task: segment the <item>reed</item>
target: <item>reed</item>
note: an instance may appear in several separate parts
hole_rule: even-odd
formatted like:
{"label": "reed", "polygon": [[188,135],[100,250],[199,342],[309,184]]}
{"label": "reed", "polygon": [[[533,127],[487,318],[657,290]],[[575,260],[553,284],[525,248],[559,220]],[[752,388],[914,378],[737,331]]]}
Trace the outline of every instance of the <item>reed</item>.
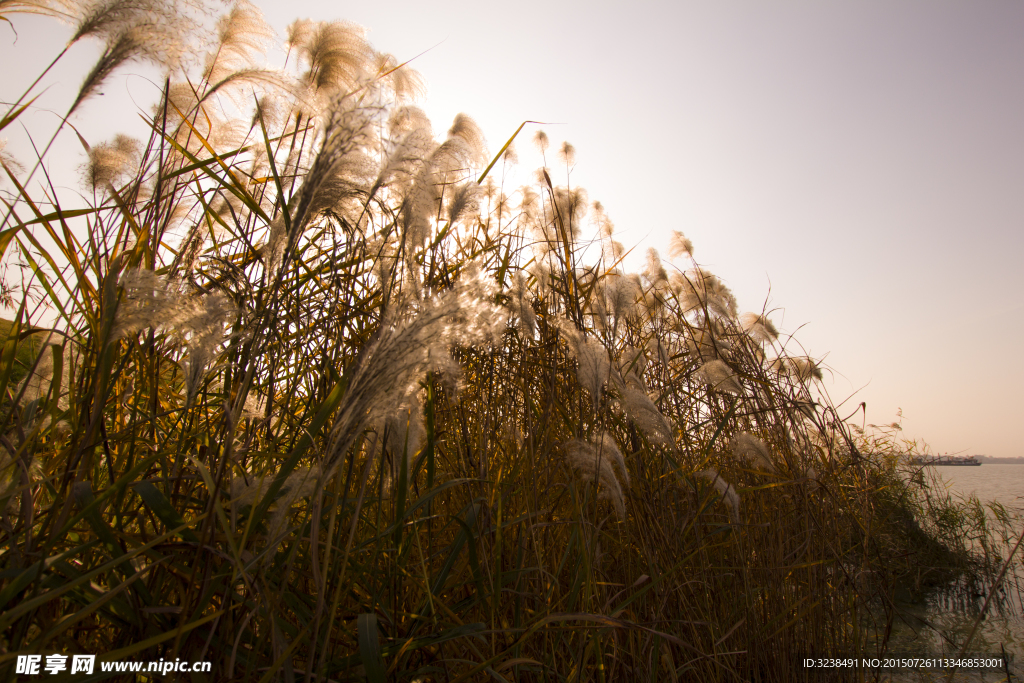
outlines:
{"label": "reed", "polygon": [[[3,283],[17,309],[0,353],[0,610],[0,669],[11,672],[18,653],[92,653],[103,659],[210,660],[214,670],[189,680],[286,681],[781,681],[801,678],[797,657],[866,651],[869,636],[887,632],[872,606],[902,590],[990,567],[963,539],[964,507],[938,501],[904,474],[903,448],[856,433],[824,394],[819,363],[787,351],[797,343],[778,332],[763,311],[741,317],[726,285],[692,261],[690,240],[675,235],[668,262],[652,252],[644,274],[623,273],[611,223],[565,173],[543,167],[533,187],[511,188],[477,174],[515,160],[507,144],[492,163],[476,124],[460,115],[441,141],[411,100],[418,76],[368,45],[360,28],[341,22],[292,24],[288,67],[278,72],[256,64],[271,34],[254,6],[242,2],[207,32],[209,54],[189,71],[177,58],[199,31],[161,21],[173,4],[115,1],[105,3],[3,2],[5,19],[27,10],[57,15],[76,24],[75,39],[100,38],[107,46],[71,108],[81,112],[100,81],[126,60],[147,59],[169,67],[163,99],[149,112],[150,138],[90,144],[84,176],[94,200],[68,206],[55,194],[40,200],[8,157],[0,248],[31,271],[31,282]],[[43,327],[54,330],[40,352],[25,345]],[[13,130],[30,91],[0,121]],[[557,168],[571,166],[574,149],[565,145]]]}

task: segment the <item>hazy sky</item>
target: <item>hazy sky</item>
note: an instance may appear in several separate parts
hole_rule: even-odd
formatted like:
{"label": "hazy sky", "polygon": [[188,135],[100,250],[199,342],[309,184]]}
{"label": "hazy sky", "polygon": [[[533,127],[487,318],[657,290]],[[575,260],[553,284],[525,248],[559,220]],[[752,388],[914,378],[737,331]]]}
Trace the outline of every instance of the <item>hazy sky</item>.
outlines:
{"label": "hazy sky", "polygon": [[[869,422],[892,422],[903,407],[905,436],[925,439],[936,450],[1006,456],[1024,455],[1018,426],[1024,422],[1024,268],[1020,267],[1024,230],[1024,3],[1007,1],[833,2],[576,3],[528,0],[514,3],[446,2],[328,3],[302,0],[260,4],[280,34],[293,18],[344,19],[365,25],[374,46],[404,60],[430,49],[414,63],[430,90],[422,105],[442,135],[456,112],[470,113],[483,128],[493,153],[525,118],[562,123],[545,129],[554,141],[570,140],[579,152],[573,179],[607,207],[623,243],[665,246],[668,230],[680,229],[694,241],[696,260],[727,281],[744,310],[760,310],[767,299],[774,321],[834,370],[825,383],[834,400],[867,401]],[[0,100],[10,101],[59,50],[69,30],[50,21],[16,18],[17,45],[9,28],[0,25]],[[135,111],[152,103],[156,89],[130,67],[109,82],[104,94],[73,120],[91,141],[99,142],[121,127],[140,131]],[[78,46],[48,82],[54,84],[39,105],[62,109],[97,48]],[[60,153],[67,164],[78,164],[82,153],[71,138]],[[35,110],[28,128],[43,131],[54,115]],[[518,145],[525,164],[533,163],[528,144]],[[15,153],[25,152],[8,132]]]}

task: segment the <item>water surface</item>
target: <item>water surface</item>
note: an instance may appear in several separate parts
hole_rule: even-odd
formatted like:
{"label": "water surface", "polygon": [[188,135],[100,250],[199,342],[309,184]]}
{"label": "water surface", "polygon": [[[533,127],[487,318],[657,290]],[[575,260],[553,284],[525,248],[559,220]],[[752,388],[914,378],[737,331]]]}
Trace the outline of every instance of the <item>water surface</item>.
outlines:
{"label": "water surface", "polygon": [[1024,465],[984,464],[979,467],[961,466],[940,466],[931,468],[948,484],[950,491],[964,496],[975,493],[984,504],[994,500],[1010,508],[1024,510]]}
{"label": "water surface", "polygon": [[[895,621],[889,647],[890,651],[933,653],[957,651],[955,643],[961,643],[973,627],[983,602],[983,595],[973,599],[934,594],[920,604],[899,604],[897,610],[899,616]],[[1009,508],[1024,514],[1024,465],[984,464],[979,467],[951,466],[930,467],[950,493],[962,498],[975,494],[984,505],[996,501]],[[1014,666],[1010,669],[1015,681],[1024,678],[1024,624],[1017,595],[1013,595],[1009,611],[990,608],[969,649],[976,652],[1000,653],[1000,646],[1014,655]],[[1005,681],[1005,674],[962,672],[955,677],[956,681]],[[943,676],[903,672],[890,678],[894,681],[945,680]],[[1018,549],[1017,567],[1021,560]]]}

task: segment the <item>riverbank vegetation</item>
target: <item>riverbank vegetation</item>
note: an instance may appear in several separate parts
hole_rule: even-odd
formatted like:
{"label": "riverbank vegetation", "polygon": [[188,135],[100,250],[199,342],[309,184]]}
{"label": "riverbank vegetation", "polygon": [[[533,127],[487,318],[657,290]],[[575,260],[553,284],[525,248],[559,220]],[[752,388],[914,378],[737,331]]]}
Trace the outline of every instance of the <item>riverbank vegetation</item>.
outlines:
{"label": "riverbank vegetation", "polygon": [[[18,653],[88,653],[111,659],[210,660],[214,670],[190,680],[563,681],[787,680],[798,676],[797,657],[882,649],[893,615],[873,610],[907,587],[934,586],[985,565],[985,554],[963,544],[964,508],[930,502],[927,488],[906,475],[898,442],[850,428],[862,413],[835,408],[820,383],[826,369],[775,328],[767,311],[742,312],[727,286],[693,259],[694,246],[680,233],[637,274],[625,271],[621,238],[599,204],[572,183],[573,148],[533,135],[546,161],[526,187],[502,183],[528,133],[488,154],[482,131],[462,114],[439,136],[414,102],[420,80],[406,65],[374,50],[352,24],[296,21],[289,30],[284,70],[260,65],[272,35],[256,8],[242,1],[213,23],[201,7],[158,0],[84,3],[2,2],[0,14],[16,22],[21,11],[49,13],[73,24],[73,40],[99,39],[104,48],[67,114],[88,115],[95,89],[122,64],[148,60],[169,70],[161,100],[148,112],[148,140],[82,141],[88,197],[69,204],[46,184],[48,166],[4,157],[3,257],[31,274],[30,286],[7,283],[14,312],[0,355],[0,445],[0,668],[11,671]],[[14,374],[27,340],[49,334],[23,379]],[[5,112],[0,128],[11,135],[32,91]],[[212,48],[194,65],[182,59],[196,41]]]}

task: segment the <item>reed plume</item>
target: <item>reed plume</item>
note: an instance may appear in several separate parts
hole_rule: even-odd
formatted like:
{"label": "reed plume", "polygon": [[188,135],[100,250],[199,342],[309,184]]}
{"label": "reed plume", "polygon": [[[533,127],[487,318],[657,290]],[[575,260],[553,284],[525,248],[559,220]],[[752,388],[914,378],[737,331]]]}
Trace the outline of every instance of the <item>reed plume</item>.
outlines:
{"label": "reed plume", "polygon": [[486,152],[484,136],[481,130],[474,120],[464,113],[460,113],[455,118],[451,127],[448,131],[446,140],[438,147],[432,156],[431,163],[441,177],[442,181],[449,180],[448,176],[466,171],[469,167],[481,165],[486,163]]}
{"label": "reed plume", "polygon": [[646,267],[644,271],[644,275],[647,280],[655,286],[668,281],[668,275],[661,261],[660,255],[655,248],[651,247],[646,251]]}
{"label": "reed plume", "polygon": [[34,14],[53,17],[63,21],[72,21],[77,13],[77,3],[72,0],[0,0],[0,19],[10,21],[9,16],[16,14]]}
{"label": "reed plume", "polygon": [[547,134],[542,130],[537,130],[533,137],[533,142],[536,148],[543,154],[545,153],[548,148],[550,143]]}
{"label": "reed plume", "polygon": [[376,55],[365,38],[365,29],[345,21],[319,22],[300,20],[293,23],[288,29],[288,42],[290,47],[295,49],[308,68],[302,79],[316,92],[331,95],[338,91],[352,91],[359,82],[366,78]]}
{"label": "reed plume", "polygon": [[738,494],[732,485],[723,479],[718,471],[713,468],[709,468],[698,473],[698,476],[710,482],[721,497],[721,502],[727,507],[730,518],[733,523],[739,523],[740,519],[740,500]]}
{"label": "reed plume", "polygon": [[404,461],[407,469],[411,469],[413,455],[418,451],[426,436],[421,400],[418,391],[406,396],[399,407],[385,419],[385,429],[387,430],[391,451]]}
{"label": "reed plume", "polygon": [[100,144],[92,147],[89,151],[89,159],[83,170],[85,181],[95,191],[106,188],[125,176],[137,170],[140,161],[141,145],[137,140],[128,136],[119,134],[112,142]]}
{"label": "reed plume", "polygon": [[24,170],[22,165],[8,152],[4,150],[8,142],[6,138],[0,138],[0,164],[6,169],[13,174],[16,171],[20,172]]}
{"label": "reed plume", "polygon": [[81,17],[71,42],[94,36],[104,41],[103,52],[85,79],[69,111],[68,116],[98,90],[106,79],[119,67],[133,61],[146,61],[169,72],[181,65],[183,55],[188,51],[190,40],[198,30],[183,11],[183,5],[171,0],[100,0],[86,4],[81,11]]}
{"label": "reed plume", "polygon": [[762,315],[751,313],[745,313],[740,316],[740,321],[742,328],[755,342],[762,343],[770,343],[775,341],[778,337],[778,331],[772,323],[772,322]]}
{"label": "reed plume", "polygon": [[584,481],[590,481],[598,485],[600,491],[598,497],[611,501],[620,520],[625,516],[624,496],[621,484],[615,474],[613,463],[618,464],[626,480],[624,459],[613,440],[603,435],[598,438],[597,444],[579,440],[573,440],[565,444],[565,451],[569,465],[580,474]]}
{"label": "reed plume", "polygon": [[775,466],[771,458],[767,447],[762,440],[748,432],[740,432],[733,436],[730,444],[732,453],[735,457],[741,460],[752,461],[770,471],[775,471]]}
{"label": "reed plume", "polygon": [[559,160],[568,167],[575,165],[576,159],[576,152],[575,147],[566,141],[559,147],[558,154]]}
{"label": "reed plume", "polygon": [[[316,491],[321,474],[318,466],[299,468],[289,474],[270,507],[272,513],[268,521],[266,537],[276,546],[280,545],[286,532],[288,517],[297,501],[301,498],[309,497]],[[253,477],[251,483],[241,476],[233,480],[231,490],[231,503],[233,516],[244,507],[257,504],[268,494],[274,477],[272,473]],[[272,553],[265,557],[274,557]]]}
{"label": "reed plume", "polygon": [[248,0],[235,0],[231,10],[217,22],[217,47],[208,54],[204,75],[206,81],[215,84],[244,69],[249,69],[254,66],[257,56],[265,52],[274,35],[273,30],[265,20],[261,11]]}
{"label": "reed plume", "polygon": [[174,281],[141,268],[127,272],[121,281],[125,297],[118,309],[114,325],[121,336],[130,336],[147,327],[167,334],[187,348],[181,363],[186,391],[187,404],[192,402],[202,382],[218,356],[218,348],[226,339],[226,325],[237,313],[234,304],[226,294],[219,292],[202,295],[186,293],[184,283]]}
{"label": "reed plume", "polygon": [[[416,76],[367,44],[362,29],[339,22],[298,21],[289,28],[285,68],[277,74],[258,65],[269,32],[255,7],[240,1],[218,22],[190,21],[202,6],[166,0],[87,1],[72,8],[81,37],[95,37],[109,47],[93,86],[115,67],[149,53],[121,36],[149,31],[173,8],[162,31],[189,48],[148,119],[153,135],[140,149],[123,138],[95,145],[83,175],[104,202],[65,196],[58,183],[42,198],[13,182],[3,192],[14,208],[0,237],[0,297],[16,312],[0,331],[0,675],[11,678],[18,656],[42,652],[106,652],[113,658],[211,661],[217,680],[476,679],[486,674],[518,681],[713,680],[789,680],[795,656],[860,652],[882,653],[887,632],[868,619],[874,599],[886,604],[915,581],[964,579],[1004,549],[991,529],[958,527],[965,508],[939,500],[940,487],[919,486],[891,424],[863,434],[841,418],[822,385],[819,362],[787,356],[766,314],[737,316],[735,299],[723,282],[692,261],[692,244],[676,231],[665,253],[691,262],[682,273],[652,249],[639,273],[627,272],[611,218],[582,188],[555,184],[547,164],[517,189],[509,146],[502,167],[477,183],[479,169],[489,162],[482,130],[462,114],[440,136],[414,101]],[[564,143],[555,162],[571,174],[576,150]],[[18,131],[18,104],[5,116],[5,130]],[[982,538],[991,550],[974,553],[962,538]],[[56,353],[41,327],[67,340]],[[26,274],[20,289],[4,281],[13,272]],[[544,155],[551,144],[542,130],[534,137]]]}
{"label": "reed plume", "polygon": [[651,444],[672,447],[675,442],[672,424],[658,409],[642,386],[632,382],[627,382],[619,390],[620,405],[623,411]]}
{"label": "reed plume", "polygon": [[810,358],[806,357],[781,357],[772,362],[772,369],[781,374],[790,376],[795,378],[802,382],[821,381],[823,377],[821,370],[817,362]]}
{"label": "reed plume", "polygon": [[516,326],[524,337],[532,338],[536,331],[536,316],[533,306],[533,294],[528,285],[526,278],[523,273],[519,271],[513,278],[513,285],[509,292],[510,299],[509,308],[516,321]]}
{"label": "reed plume", "polygon": [[391,414],[395,405],[400,405],[418,390],[420,382],[428,372],[451,373],[460,367],[450,354],[454,346],[467,347],[493,343],[500,337],[507,323],[507,314],[493,302],[496,294],[496,284],[477,268],[470,266],[453,288],[397,312],[384,322],[376,341],[364,351],[346,392],[347,404],[332,426],[331,459],[344,453],[367,422],[377,422]]}
{"label": "reed plume", "polygon": [[735,375],[731,368],[723,360],[712,360],[703,364],[698,371],[698,374],[702,380],[716,390],[741,396],[744,392]]}
{"label": "reed plume", "polygon": [[731,292],[717,277],[698,267],[683,274],[673,273],[672,278],[673,291],[679,300],[684,312],[694,312],[702,315],[726,318],[734,318],[736,314],[736,301]]}
{"label": "reed plume", "polygon": [[693,245],[690,239],[685,236],[682,232],[675,230],[670,234],[669,249],[669,255],[673,258],[678,258],[684,255],[692,258],[693,252]]}
{"label": "reed plume", "polygon": [[422,79],[418,73],[406,65],[400,64],[393,55],[385,53],[375,53],[374,60],[374,78],[378,81],[384,81],[397,101],[414,100],[425,93],[425,86]]}
{"label": "reed plume", "polygon": [[600,400],[603,387],[610,377],[611,365],[608,352],[601,342],[591,338],[580,339],[576,351],[576,355],[578,363],[577,376],[580,384],[590,392],[595,409]]}

